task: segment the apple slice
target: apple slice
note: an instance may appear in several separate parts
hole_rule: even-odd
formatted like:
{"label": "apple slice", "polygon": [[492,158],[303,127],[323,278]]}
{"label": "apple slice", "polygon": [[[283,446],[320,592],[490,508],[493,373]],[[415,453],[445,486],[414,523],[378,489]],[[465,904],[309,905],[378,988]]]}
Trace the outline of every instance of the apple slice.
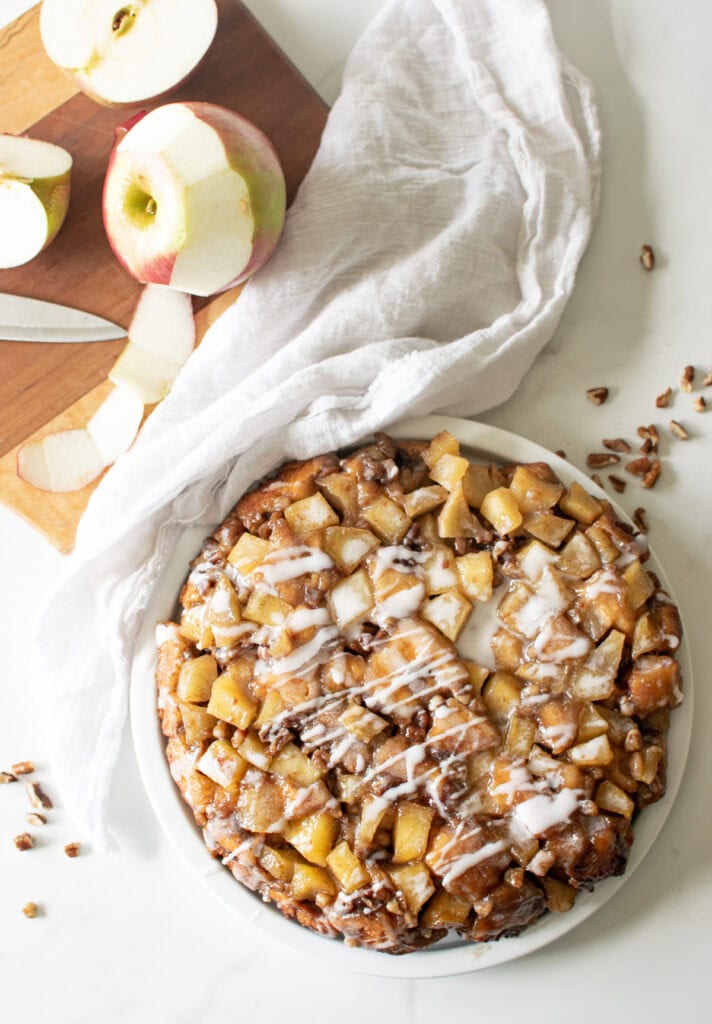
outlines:
{"label": "apple slice", "polygon": [[285,211],[285,183],[279,160],[269,140],[253,124],[228,109],[207,103],[176,103],[157,108],[133,124],[118,141],[111,156],[104,186],[103,209],[106,234],[118,260],[139,281],[168,286],[191,294],[210,295],[244,281],[270,257],[282,230]]}
{"label": "apple slice", "polygon": [[17,454],[17,473],[20,478],[39,489],[55,493],[63,493],[79,490],[98,477],[102,471],[129,448],[139,428],[143,414],[143,400],[138,392],[126,385],[114,389],[84,428],[61,431],[23,445]]}
{"label": "apple slice", "polygon": [[115,383],[128,385],[139,391],[145,404],[152,404],[162,400],[169,391],[179,372],[193,350],[196,336],[191,299],[189,295],[158,285],[148,285],[141,295],[128,331],[129,342],[109,373],[109,379]]}
{"label": "apple slice", "polygon": [[141,393],[132,387],[123,384],[115,387],[90,420],[86,429],[97,448],[105,466],[110,465],[126,452],[133,442],[143,419],[144,403]]}
{"label": "apple slice", "polygon": [[0,269],[16,267],[29,262],[52,242],[62,225],[69,205],[72,158],[66,150],[47,142],[0,133]]}
{"label": "apple slice", "polygon": [[76,491],[88,484],[102,472],[105,464],[96,445],[86,428],[58,432],[39,440],[27,442],[19,450],[17,456],[17,475],[26,482],[42,490],[57,493]]}
{"label": "apple slice", "polygon": [[217,29],[218,15],[215,0],[130,0],[125,5],[119,0],[43,0],[40,18],[40,31],[45,50],[52,61],[68,73],[85,93],[97,101],[110,106],[141,103],[162,97],[185,82],[197,68],[210,47]]}

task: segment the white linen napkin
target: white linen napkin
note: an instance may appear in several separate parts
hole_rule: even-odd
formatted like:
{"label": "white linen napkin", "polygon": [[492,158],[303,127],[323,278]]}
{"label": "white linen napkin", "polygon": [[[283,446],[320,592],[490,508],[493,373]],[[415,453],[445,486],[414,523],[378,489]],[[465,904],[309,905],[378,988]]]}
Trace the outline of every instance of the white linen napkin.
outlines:
{"label": "white linen napkin", "polygon": [[347,63],[342,92],[330,115],[318,154],[293,206],[278,251],[193,354],[170,394],[151,417],[131,451],[110,471],[90,501],[63,579],[38,618],[33,661],[34,691],[46,725],[57,781],[68,808],[100,849],[112,846],[107,796],[126,718],[128,682],[134,639],[152,585],[184,524],[217,523],[247,487],[283,460],[345,446],[400,417],[442,411],[472,416],[508,398],[554,330],[573,286],[577,266],[587,242],[597,202],[600,136],[591,87],[559,54],[542,0],[393,0],[366,30]]}

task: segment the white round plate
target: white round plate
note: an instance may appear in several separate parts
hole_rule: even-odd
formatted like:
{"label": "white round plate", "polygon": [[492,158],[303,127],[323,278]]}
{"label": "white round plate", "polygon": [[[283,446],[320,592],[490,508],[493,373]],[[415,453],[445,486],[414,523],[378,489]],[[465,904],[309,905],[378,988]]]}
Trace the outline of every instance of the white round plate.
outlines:
{"label": "white round plate", "polygon": [[[668,816],[682,777],[689,746],[692,722],[692,682],[690,661],[685,641],[678,652],[685,685],[685,700],[671,719],[667,790],[663,799],[645,809],[635,821],[635,838],[625,875],[601,882],[592,893],[579,893],[574,908],[566,914],[547,914],[520,936],[486,944],[468,943],[453,934],[432,947],[402,956],[346,947],[341,941],[324,938],[283,917],[278,911],[242,886],[206,849],[200,831],[172,779],[164,752],[166,742],[160,731],[155,701],[155,624],[173,617],[177,604],[177,596],[187,574],[189,561],[196,555],[207,530],[203,527],[186,529],[157,582],[138,639],[131,679],[131,721],[136,753],[145,788],[157,816],[170,840],[198,876],[242,919],[283,942],[326,963],[360,973],[399,978],[423,978],[463,974],[512,960],[542,947],[573,929],[611,898],[642,861]],[[565,483],[575,480],[597,495],[604,496],[587,476],[547,450],[512,433],[466,420],[439,415],[402,422],[389,429],[394,438],[428,439],[444,428],[457,437],[466,453],[473,458],[502,462],[548,462]],[[674,596],[659,563],[651,556],[650,564],[674,601]],[[613,503],[619,518],[627,520],[625,513]]]}

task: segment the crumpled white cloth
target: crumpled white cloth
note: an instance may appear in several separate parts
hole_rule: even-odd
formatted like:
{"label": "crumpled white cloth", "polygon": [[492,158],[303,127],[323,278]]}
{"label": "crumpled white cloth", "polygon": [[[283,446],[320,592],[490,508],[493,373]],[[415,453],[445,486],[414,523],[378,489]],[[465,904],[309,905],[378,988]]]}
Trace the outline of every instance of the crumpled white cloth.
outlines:
{"label": "crumpled white cloth", "polygon": [[45,718],[57,782],[70,811],[100,849],[112,847],[107,797],[126,719],[127,691],[134,639],[153,583],[184,524],[216,524],[250,484],[287,457],[303,457],[349,444],[400,417],[440,411],[472,416],[508,398],[553,332],[571,291],[597,206],[600,136],[591,87],[559,54],[542,0],[393,0],[369,26],[348,59],[342,93],[331,112],[319,152],[290,212],[278,251],[206,337],[130,451],[112,469],[91,499],[63,579],[38,618],[32,669],[35,696]]}

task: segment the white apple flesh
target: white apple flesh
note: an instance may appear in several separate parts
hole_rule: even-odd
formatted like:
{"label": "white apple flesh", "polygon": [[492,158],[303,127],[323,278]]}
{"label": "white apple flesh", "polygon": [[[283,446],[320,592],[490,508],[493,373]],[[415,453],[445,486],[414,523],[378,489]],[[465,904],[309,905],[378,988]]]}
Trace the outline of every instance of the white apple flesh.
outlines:
{"label": "white apple flesh", "polygon": [[17,472],[19,477],[36,488],[53,493],[65,493],[79,490],[94,480],[111,464],[130,447],[141,424],[144,406],[142,398],[136,390],[127,386],[120,386],[113,390],[84,428],[62,431],[26,443],[17,452]]}
{"label": "white apple flesh", "polygon": [[72,158],[67,151],[58,146],[36,139],[0,134],[0,270],[25,265],[42,251],[54,240],[65,218],[70,198]]}
{"label": "white apple flesh", "polygon": [[244,281],[268,260],[276,244],[284,223],[286,193],[283,173],[275,150],[264,134],[248,121],[228,109],[207,103],[174,103],[155,109],[133,124],[114,147],[105,179],[103,203],[104,223],[109,242],[122,265],[139,281],[167,286],[191,294],[208,296]]}
{"label": "white apple flesh", "polygon": [[169,391],[179,372],[193,350],[196,334],[191,299],[189,295],[158,285],[148,285],[143,291],[128,330],[129,342],[109,373],[109,379],[115,383],[128,385],[140,392],[146,405],[161,401]]}
{"label": "white apple flesh", "polygon": [[211,45],[217,29],[218,15],[215,0],[131,0],[123,5],[120,0],[44,0],[40,16],[40,28],[43,44],[50,59],[69,74],[86,94],[99,102],[114,106],[138,104],[165,96],[187,80],[200,64]]}

